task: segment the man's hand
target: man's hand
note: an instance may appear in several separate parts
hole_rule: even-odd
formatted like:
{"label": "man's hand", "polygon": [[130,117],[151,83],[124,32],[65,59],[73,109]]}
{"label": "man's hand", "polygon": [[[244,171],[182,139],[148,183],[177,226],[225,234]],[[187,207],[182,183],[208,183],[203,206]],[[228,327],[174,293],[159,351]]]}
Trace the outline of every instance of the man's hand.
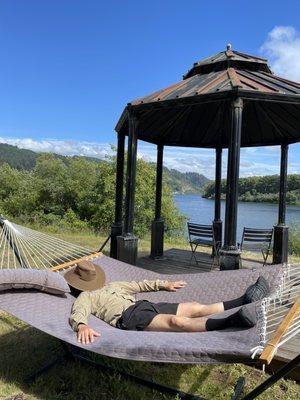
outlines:
{"label": "man's hand", "polygon": [[79,324],[78,329],[77,338],[79,343],[86,344],[88,344],[94,342],[94,337],[98,337],[101,335],[88,326],[84,324]]}
{"label": "man's hand", "polygon": [[187,283],[184,281],[176,281],[172,282],[167,282],[165,289],[168,291],[177,291],[177,290],[182,288],[186,286]]}

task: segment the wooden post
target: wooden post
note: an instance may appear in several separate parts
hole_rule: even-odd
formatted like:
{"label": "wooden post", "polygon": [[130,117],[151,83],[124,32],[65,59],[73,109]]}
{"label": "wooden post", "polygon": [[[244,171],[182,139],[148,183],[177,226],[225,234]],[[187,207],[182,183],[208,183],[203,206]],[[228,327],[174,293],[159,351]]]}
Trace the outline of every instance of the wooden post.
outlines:
{"label": "wooden post", "polygon": [[123,225],[122,226],[123,196],[124,172],[124,156],[125,138],[125,134],[118,133],[117,161],[116,172],[116,181],[115,204],[115,219],[114,223],[111,227],[111,237],[110,256],[113,258],[117,258],[117,236],[122,235]]}
{"label": "wooden post", "polygon": [[274,228],[274,235],[273,258],[273,263],[277,264],[286,263],[288,259],[288,226],[286,226],[286,202],[287,180],[288,154],[288,144],[281,144],[281,155],[280,176],[279,199],[278,220],[278,224]]}
{"label": "wooden post", "polygon": [[237,246],[236,240],[237,218],[238,190],[239,169],[240,159],[241,132],[242,124],[243,101],[240,97],[232,101],[231,120],[231,132],[228,151],[227,181],[226,194],[225,230],[224,245],[220,253],[220,270],[238,269],[240,260],[240,252]]}
{"label": "wooden post", "polygon": [[162,190],[163,166],[163,145],[158,144],[157,149],[157,155],[156,178],[156,190],[155,213],[155,218],[152,223],[151,238],[151,257],[156,259],[163,256],[164,229],[164,221],[161,215]]}
{"label": "wooden post", "polygon": [[135,115],[129,113],[128,119],[129,127],[128,149],[127,164],[126,190],[124,232],[122,236],[117,236],[117,256],[119,260],[126,262],[130,264],[136,265],[137,255],[137,245],[138,239],[133,235],[134,215],[135,192],[136,176],[137,143],[137,119]]}
{"label": "wooden post", "polygon": [[222,231],[221,208],[221,186],[222,164],[222,148],[216,148],[216,154],[215,177],[215,208],[213,225],[214,231],[215,239],[218,244],[218,246],[220,246],[222,242]]}

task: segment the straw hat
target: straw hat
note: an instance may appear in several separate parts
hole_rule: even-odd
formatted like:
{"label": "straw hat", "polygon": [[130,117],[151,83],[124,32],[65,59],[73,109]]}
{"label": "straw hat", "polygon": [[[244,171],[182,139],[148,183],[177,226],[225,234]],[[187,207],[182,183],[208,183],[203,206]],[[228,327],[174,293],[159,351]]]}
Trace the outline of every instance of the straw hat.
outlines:
{"label": "straw hat", "polygon": [[102,288],[105,282],[105,272],[99,267],[94,265],[92,262],[84,260],[77,263],[75,267],[72,270],[65,272],[64,277],[70,286],[81,291],[90,291]]}

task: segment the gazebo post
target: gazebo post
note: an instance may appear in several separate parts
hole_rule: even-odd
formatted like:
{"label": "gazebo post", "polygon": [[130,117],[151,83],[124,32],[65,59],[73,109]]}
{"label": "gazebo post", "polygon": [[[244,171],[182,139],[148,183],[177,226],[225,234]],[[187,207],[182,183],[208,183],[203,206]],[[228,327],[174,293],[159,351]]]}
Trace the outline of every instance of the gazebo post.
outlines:
{"label": "gazebo post", "polygon": [[238,188],[240,156],[241,135],[242,125],[243,101],[241,98],[237,98],[232,101],[231,120],[231,128],[228,152],[227,179],[226,196],[225,230],[224,245],[220,253],[220,269],[223,270],[238,269],[240,260],[240,251],[237,246],[236,240],[237,220]]}
{"label": "gazebo post", "polygon": [[127,165],[126,188],[125,211],[125,217],[123,235],[117,237],[117,259],[130,264],[136,265],[137,257],[138,238],[133,234],[134,216],[135,191],[136,177],[137,142],[137,117],[129,112],[128,121],[129,128],[128,145]]}
{"label": "gazebo post", "polygon": [[286,226],[286,202],[287,180],[288,153],[288,144],[282,144],[281,149],[280,180],[279,197],[278,224],[274,228],[274,234],[273,263],[276,264],[286,263],[288,259],[288,226]]}
{"label": "gazebo post", "polygon": [[214,233],[216,242],[220,245],[221,245],[222,241],[222,231],[221,208],[221,186],[222,164],[222,148],[220,147],[216,149],[216,153],[215,176],[215,207],[213,225]]}
{"label": "gazebo post", "polygon": [[157,148],[157,155],[156,178],[156,189],[155,212],[155,218],[152,222],[151,239],[151,258],[157,259],[163,256],[164,238],[164,221],[161,215],[162,190],[163,165],[163,154],[164,146],[158,143]]}
{"label": "gazebo post", "polygon": [[115,219],[114,223],[111,227],[111,236],[110,253],[110,257],[117,259],[117,236],[122,235],[123,228],[122,221],[123,191],[124,175],[124,156],[125,138],[125,134],[118,133],[117,159],[116,174],[116,181],[115,204]]}

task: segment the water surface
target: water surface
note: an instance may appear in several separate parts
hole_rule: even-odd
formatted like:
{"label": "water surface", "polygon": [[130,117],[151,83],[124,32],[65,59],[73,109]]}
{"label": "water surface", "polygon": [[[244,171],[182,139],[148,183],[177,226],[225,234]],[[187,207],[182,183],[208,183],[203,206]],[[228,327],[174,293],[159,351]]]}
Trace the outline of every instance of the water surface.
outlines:
{"label": "water surface", "polygon": [[[238,216],[237,241],[241,240],[243,226],[257,228],[270,228],[277,223],[278,215],[278,204],[268,203],[240,202],[238,204]],[[203,224],[211,224],[214,217],[214,200],[203,199],[200,194],[178,194],[173,197],[176,205],[182,213],[186,215],[191,221]],[[288,225],[289,224],[294,221],[300,222],[300,206],[293,206],[287,206],[286,220]],[[221,217],[224,226],[225,206],[225,201],[222,201],[221,208]]]}

